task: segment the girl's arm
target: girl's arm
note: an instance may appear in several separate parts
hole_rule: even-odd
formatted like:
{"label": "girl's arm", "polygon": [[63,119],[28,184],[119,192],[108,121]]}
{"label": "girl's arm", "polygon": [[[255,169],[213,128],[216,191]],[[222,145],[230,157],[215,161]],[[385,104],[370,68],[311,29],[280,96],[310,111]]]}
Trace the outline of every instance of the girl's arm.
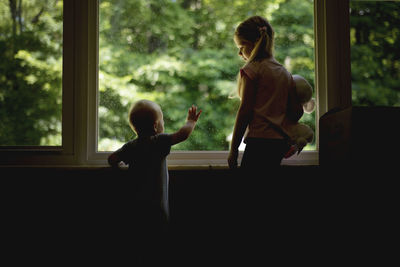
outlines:
{"label": "girl's arm", "polygon": [[238,149],[243,137],[247,127],[253,115],[253,109],[255,101],[255,84],[245,73],[242,77],[241,103],[237,113],[236,118],[233,134],[229,157],[228,158],[228,163],[230,168],[236,168],[237,166]]}
{"label": "girl's arm", "polygon": [[189,108],[186,124],[178,130],[178,131],[171,135],[172,140],[171,141],[171,145],[174,145],[183,141],[187,139],[190,135],[195,127],[196,124],[199,117],[202,112],[202,110],[201,109],[198,113],[197,111],[197,107],[193,105],[191,106],[193,107]]}

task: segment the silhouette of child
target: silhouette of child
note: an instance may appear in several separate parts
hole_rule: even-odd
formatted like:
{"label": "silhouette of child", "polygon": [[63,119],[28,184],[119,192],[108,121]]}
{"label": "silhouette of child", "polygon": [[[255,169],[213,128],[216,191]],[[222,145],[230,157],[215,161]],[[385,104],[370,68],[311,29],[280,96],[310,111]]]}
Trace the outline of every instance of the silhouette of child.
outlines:
{"label": "silhouette of child", "polygon": [[303,114],[303,106],[296,92],[297,89],[309,89],[298,76],[294,76],[281,64],[273,56],[274,44],[274,31],[268,20],[259,16],[253,16],[240,23],[236,29],[234,36],[234,40],[239,50],[239,54],[246,63],[240,70],[238,84],[238,91],[241,102],[236,118],[228,161],[229,166],[232,170],[237,167],[238,149],[243,137],[246,145],[241,164],[241,168],[246,172],[264,175],[280,165],[283,158],[288,157],[301,150],[313,137],[312,130],[306,125],[297,122]]}
{"label": "silhouette of child", "polygon": [[121,161],[129,165],[129,175],[134,181],[134,194],[137,205],[137,216],[148,228],[150,224],[165,225],[169,220],[169,202],[168,204],[169,179],[166,158],[170,152],[171,146],[184,141],[190,136],[202,111],[197,112],[197,107],[193,105],[189,108],[185,125],[176,132],[172,134],[168,134],[164,133],[164,124],[163,113],[159,105],[149,100],[140,100],[133,104],[129,114],[129,122],[132,130],[137,134],[137,138],[126,143],[122,147],[111,154],[108,158],[108,163],[114,167],[119,167]]}
{"label": "silhouette of child", "polygon": [[284,156],[290,147],[287,141],[287,137],[284,133],[283,123],[286,116],[289,91],[294,85],[292,75],[273,56],[274,44],[274,31],[271,25],[265,18],[258,16],[253,16],[240,23],[236,29],[234,36],[234,40],[239,50],[239,54],[246,63],[240,70],[238,90],[241,101],[236,117],[228,161],[230,169],[237,168],[238,149],[243,137],[246,145],[241,164],[241,169],[248,173],[254,173],[258,175],[266,175],[271,172],[271,168],[279,167]]}

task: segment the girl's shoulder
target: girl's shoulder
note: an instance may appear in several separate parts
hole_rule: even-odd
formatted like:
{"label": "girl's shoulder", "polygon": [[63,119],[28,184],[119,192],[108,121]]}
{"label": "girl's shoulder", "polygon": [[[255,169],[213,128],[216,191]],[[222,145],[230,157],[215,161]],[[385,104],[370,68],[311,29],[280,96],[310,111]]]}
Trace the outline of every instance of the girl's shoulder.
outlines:
{"label": "girl's shoulder", "polygon": [[243,68],[252,70],[255,72],[264,70],[270,68],[283,68],[285,67],[274,58],[273,57],[271,58],[265,58],[260,60],[252,61],[254,62],[250,62]]}
{"label": "girl's shoulder", "polygon": [[246,76],[252,80],[255,79],[258,74],[259,67],[255,64],[253,63],[255,62],[250,62],[240,69],[240,75],[241,77]]}
{"label": "girl's shoulder", "polygon": [[280,75],[278,76],[285,75],[291,78],[291,76],[290,72],[286,69],[286,67],[279,62],[274,58],[269,58],[271,59],[266,59],[261,62],[261,66],[259,68],[260,73],[264,76],[267,75]]}
{"label": "girl's shoulder", "polygon": [[283,65],[277,61],[274,57],[270,57],[272,58],[266,58],[261,60],[260,63],[261,65],[266,66],[264,65],[276,67],[278,66],[279,67],[283,67]]}
{"label": "girl's shoulder", "polygon": [[242,68],[240,70],[242,76],[245,72],[246,75],[252,79],[254,79],[260,76],[265,77],[265,76],[269,76],[274,73],[277,73],[288,72],[285,67],[274,58],[273,57],[271,58],[265,58],[260,60],[256,60],[248,63]]}

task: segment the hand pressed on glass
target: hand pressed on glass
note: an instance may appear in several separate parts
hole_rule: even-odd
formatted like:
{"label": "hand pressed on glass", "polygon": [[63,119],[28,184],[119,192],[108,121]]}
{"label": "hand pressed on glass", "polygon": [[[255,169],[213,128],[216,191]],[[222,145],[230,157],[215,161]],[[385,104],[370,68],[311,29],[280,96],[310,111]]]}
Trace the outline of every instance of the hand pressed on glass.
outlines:
{"label": "hand pressed on glass", "polygon": [[188,121],[192,121],[197,122],[197,121],[200,116],[202,112],[202,110],[199,110],[199,112],[197,112],[197,107],[194,105],[192,105],[189,109],[187,119]]}

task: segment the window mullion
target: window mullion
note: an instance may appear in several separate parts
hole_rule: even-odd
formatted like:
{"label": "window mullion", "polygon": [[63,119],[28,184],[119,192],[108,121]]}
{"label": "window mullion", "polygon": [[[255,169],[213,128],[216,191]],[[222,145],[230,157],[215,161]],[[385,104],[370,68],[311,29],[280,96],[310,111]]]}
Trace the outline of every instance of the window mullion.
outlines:
{"label": "window mullion", "polygon": [[94,164],[104,163],[104,153],[97,153],[98,125],[98,107],[99,103],[98,88],[98,41],[99,40],[98,35],[99,28],[98,19],[99,14],[98,9],[99,1],[93,0],[88,0],[88,11],[87,15],[88,23],[88,37],[87,41],[88,51],[88,56],[87,60],[88,72],[87,88],[86,88],[88,99],[87,103],[88,115],[87,132],[88,130],[86,149],[87,147],[87,163]]}
{"label": "window mullion", "polygon": [[76,164],[81,165],[86,165],[87,155],[88,129],[87,131],[88,119],[88,83],[89,59],[88,52],[89,48],[88,43],[88,1],[84,1],[74,0],[76,14],[74,24],[75,35],[74,42],[74,88],[75,92],[74,97],[74,148]]}

